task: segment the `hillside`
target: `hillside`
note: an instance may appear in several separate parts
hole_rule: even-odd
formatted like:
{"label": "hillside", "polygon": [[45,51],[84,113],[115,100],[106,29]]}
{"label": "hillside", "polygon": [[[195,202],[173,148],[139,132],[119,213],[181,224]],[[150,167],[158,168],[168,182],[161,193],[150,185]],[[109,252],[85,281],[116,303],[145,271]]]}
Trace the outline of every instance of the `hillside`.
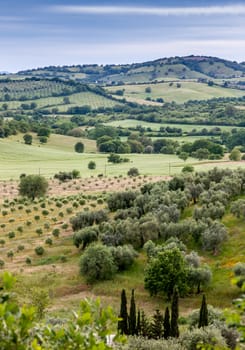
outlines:
{"label": "hillside", "polygon": [[180,57],[163,58],[153,61],[121,65],[95,65],[97,64],[87,65],[65,66],[59,67],[51,66],[37,69],[22,71],[17,74],[20,76],[36,76],[48,78],[58,76],[67,79],[73,79],[86,82],[92,82],[105,83],[109,84],[121,82],[127,83],[152,81],[156,80],[177,79],[227,79],[244,77],[245,71],[245,67],[244,63],[238,63],[214,57],[197,56]]}

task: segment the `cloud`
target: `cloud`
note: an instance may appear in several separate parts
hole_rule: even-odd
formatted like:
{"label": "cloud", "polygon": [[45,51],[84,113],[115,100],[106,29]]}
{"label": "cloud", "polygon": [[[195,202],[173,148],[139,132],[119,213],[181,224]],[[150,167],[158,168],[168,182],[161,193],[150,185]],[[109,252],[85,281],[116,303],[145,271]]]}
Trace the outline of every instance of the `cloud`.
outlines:
{"label": "cloud", "polygon": [[77,15],[81,14],[100,15],[141,15],[164,16],[180,16],[217,15],[245,15],[245,5],[239,4],[234,5],[215,6],[199,7],[142,7],[120,6],[76,6],[64,5],[52,6],[48,9],[56,13]]}

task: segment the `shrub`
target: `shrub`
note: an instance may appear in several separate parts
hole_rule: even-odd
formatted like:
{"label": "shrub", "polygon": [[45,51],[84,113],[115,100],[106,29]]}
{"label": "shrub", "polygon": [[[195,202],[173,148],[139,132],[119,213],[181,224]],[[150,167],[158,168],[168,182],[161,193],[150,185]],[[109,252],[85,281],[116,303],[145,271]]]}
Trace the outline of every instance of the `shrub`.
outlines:
{"label": "shrub", "polygon": [[53,244],[53,242],[51,238],[50,237],[46,239],[45,242],[46,244],[51,245]]}
{"label": "shrub", "polygon": [[94,161],[90,161],[88,164],[88,169],[92,170],[96,169],[96,163]]}
{"label": "shrub", "polygon": [[127,173],[128,176],[134,176],[132,177],[139,176],[139,170],[137,168],[133,167],[132,168],[131,167]]}
{"label": "shrub", "polygon": [[41,246],[37,246],[35,249],[35,253],[40,256],[44,254],[45,251],[43,247]]}
{"label": "shrub", "polygon": [[93,244],[88,247],[85,251],[80,260],[80,270],[81,274],[85,276],[87,282],[92,283],[101,280],[107,280],[112,279],[117,270],[113,257],[112,253],[110,248],[101,244]]}
{"label": "shrub", "polygon": [[115,264],[120,271],[126,270],[133,264],[134,260],[138,255],[137,253],[132,246],[128,245],[123,245],[125,246],[112,247],[111,249]]}
{"label": "shrub", "polygon": [[57,228],[52,231],[52,235],[55,237],[59,237],[60,233],[60,230]]}
{"label": "shrub", "polygon": [[73,238],[73,242],[76,247],[79,248],[82,243],[82,249],[85,249],[87,245],[95,241],[97,241],[98,237],[98,231],[96,227],[92,226],[93,227],[86,227],[83,229],[74,233]]}

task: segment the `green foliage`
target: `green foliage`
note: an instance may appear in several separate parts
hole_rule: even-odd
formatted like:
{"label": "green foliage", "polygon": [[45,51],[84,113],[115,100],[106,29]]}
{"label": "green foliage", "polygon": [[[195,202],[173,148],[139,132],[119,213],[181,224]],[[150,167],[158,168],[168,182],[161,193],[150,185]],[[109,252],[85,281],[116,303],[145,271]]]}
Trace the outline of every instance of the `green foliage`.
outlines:
{"label": "green foliage", "polygon": [[206,300],[205,294],[204,293],[202,300],[202,302],[200,310],[199,321],[198,326],[199,328],[203,327],[208,326],[208,310]]}
{"label": "green foliage", "polygon": [[113,278],[117,270],[113,257],[112,253],[110,248],[101,244],[91,244],[85,251],[81,257],[80,262],[80,271],[82,275],[84,275],[88,283],[93,283],[100,280],[108,280]]}
{"label": "green foliage", "polygon": [[[49,324],[36,323],[36,319],[41,319],[48,304],[47,292],[40,290],[35,290],[32,301],[36,307],[20,307],[12,296],[11,290],[15,281],[13,277],[6,271],[1,277],[0,284],[0,348],[3,350],[60,350],[74,349],[81,350],[85,349],[104,350],[112,349],[112,346],[106,344],[106,337],[114,333],[117,317],[115,317],[110,307],[102,309],[99,300],[93,301],[83,300],[78,311],[73,313],[72,318],[68,318],[56,326]],[[113,340],[115,345],[124,340],[116,335]]]}
{"label": "green foliage", "polygon": [[74,245],[78,248],[82,245],[82,249],[84,249],[88,246],[87,245],[93,242],[97,241],[98,237],[98,230],[96,227],[92,226],[93,227],[86,227],[81,230],[75,232],[73,236],[73,241]]}
{"label": "green foliage", "polygon": [[148,289],[151,295],[155,295],[159,293],[163,293],[167,295],[169,300],[173,294],[175,285],[180,290],[182,294],[185,294],[187,287],[187,264],[180,250],[176,247],[172,249],[166,249],[163,251],[159,252],[155,258],[152,258],[148,264],[145,275],[145,288]]}
{"label": "green foliage", "polygon": [[178,338],[179,336],[178,317],[179,319],[179,295],[177,287],[175,286],[173,293],[173,295],[171,305],[171,312],[170,331],[170,336]]}
{"label": "green foliage", "polygon": [[28,134],[25,134],[23,137],[25,144],[30,145],[32,144],[32,138],[33,140],[32,135]]}
{"label": "green foliage", "polygon": [[37,197],[41,197],[45,195],[47,191],[48,187],[48,183],[46,179],[42,176],[38,175],[27,175],[29,176],[22,177],[20,181],[19,188],[19,193],[20,195],[25,196],[33,200]]}
{"label": "green foliage", "polygon": [[130,335],[135,335],[137,332],[136,324],[137,326],[136,319],[136,309],[134,293],[134,289],[133,288],[131,295],[130,306],[130,310],[128,320],[129,327],[128,330]]}
{"label": "green foliage", "polygon": [[127,301],[126,292],[124,288],[121,293],[121,301],[119,317],[118,326],[118,330],[120,334],[129,334],[128,325],[128,318],[127,305]]}
{"label": "green foliage", "polygon": [[133,167],[129,169],[127,173],[128,176],[130,176],[134,177],[139,176],[139,170],[137,168]]}
{"label": "green foliage", "polygon": [[229,156],[229,159],[233,161],[240,161],[241,159],[241,152],[238,147],[234,147],[231,152]]}
{"label": "green foliage", "polygon": [[83,153],[84,151],[84,144],[81,142],[77,142],[74,147],[75,151],[75,152],[79,153]]}
{"label": "green foliage", "polygon": [[92,170],[96,169],[96,163],[94,161],[90,161],[88,164],[88,169]]}
{"label": "green foliage", "polygon": [[40,256],[44,254],[45,251],[43,247],[41,246],[37,246],[35,249],[35,253]]}

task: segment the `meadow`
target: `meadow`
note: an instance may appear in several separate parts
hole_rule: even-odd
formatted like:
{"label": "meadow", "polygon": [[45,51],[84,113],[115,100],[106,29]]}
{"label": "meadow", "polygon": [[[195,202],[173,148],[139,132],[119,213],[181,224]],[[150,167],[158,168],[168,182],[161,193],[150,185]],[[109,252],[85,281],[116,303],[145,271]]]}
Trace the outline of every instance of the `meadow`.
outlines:
{"label": "meadow", "polygon": [[[25,145],[21,134],[5,139],[0,139],[0,162],[1,166],[0,171],[0,180],[18,179],[22,173],[31,174],[40,174],[46,177],[53,177],[56,172],[63,171],[69,171],[76,169],[80,171],[82,177],[98,176],[99,173],[105,176],[125,176],[131,167],[137,167],[141,175],[150,175],[154,176],[165,175],[173,175],[181,172],[182,169],[186,164],[193,165],[196,171],[210,169],[215,166],[224,168],[228,167],[232,168],[245,167],[245,162],[230,162],[226,159],[219,161],[198,161],[193,158],[188,158],[186,162],[182,161],[175,155],[153,154],[125,154],[124,157],[128,158],[129,162],[117,164],[108,163],[107,158],[109,154],[96,153],[96,146],[95,141],[59,135],[52,134],[49,139],[47,144],[41,145],[34,139],[33,145]],[[79,140],[85,143],[85,153],[79,154],[74,151],[74,146]],[[91,160],[96,162],[96,169],[92,170],[88,169],[88,164]]]}
{"label": "meadow", "polygon": [[[225,97],[241,97],[245,95],[245,92],[240,90],[235,89],[225,88],[216,85],[212,86],[209,86],[206,84],[193,81],[174,81],[176,82],[171,82],[151,84],[142,84],[138,85],[136,84],[124,85],[113,87],[108,87],[106,91],[113,92],[124,89],[124,97],[130,101],[134,101],[138,103],[146,102],[146,98],[149,98],[155,100],[158,98],[162,98],[165,102],[169,102],[184,103],[190,100],[205,100],[214,98]],[[145,92],[146,88],[152,88],[150,93]]]}

